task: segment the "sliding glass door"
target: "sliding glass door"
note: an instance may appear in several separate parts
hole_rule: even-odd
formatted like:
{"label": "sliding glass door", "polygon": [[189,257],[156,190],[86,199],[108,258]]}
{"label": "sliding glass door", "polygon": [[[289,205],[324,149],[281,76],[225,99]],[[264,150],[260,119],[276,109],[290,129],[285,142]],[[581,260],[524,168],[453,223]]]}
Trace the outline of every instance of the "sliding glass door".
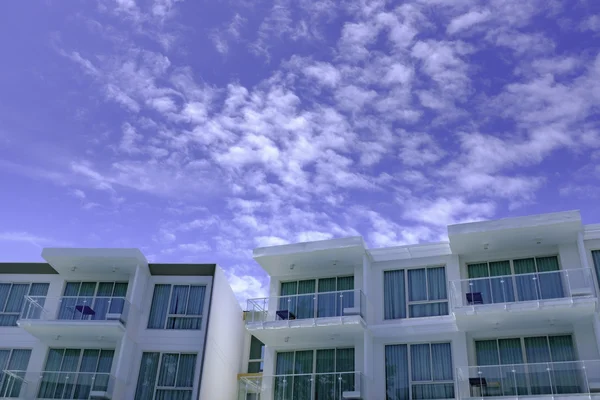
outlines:
{"label": "sliding glass door", "polygon": [[354,276],[348,276],[346,277],[337,277],[313,279],[281,283],[280,297],[278,303],[278,311],[289,311],[290,315],[285,317],[293,319],[319,318],[340,316],[344,315],[344,309],[354,307]]}
{"label": "sliding glass door", "polygon": [[325,400],[340,400],[343,392],[355,390],[354,363],[354,348],[342,348],[340,349],[329,349],[307,350],[277,353],[276,370],[276,375],[274,383],[274,400],[308,400],[312,399]]}

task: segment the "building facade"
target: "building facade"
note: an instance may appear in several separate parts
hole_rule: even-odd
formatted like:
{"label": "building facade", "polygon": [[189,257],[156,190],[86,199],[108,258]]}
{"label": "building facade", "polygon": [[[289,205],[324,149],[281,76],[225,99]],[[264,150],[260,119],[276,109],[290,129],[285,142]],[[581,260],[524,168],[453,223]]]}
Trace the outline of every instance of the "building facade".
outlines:
{"label": "building facade", "polygon": [[264,344],[261,357],[262,370],[249,372],[250,363],[239,377],[239,400],[328,400],[351,399],[379,400],[497,398],[575,399],[579,398],[600,399],[600,321],[598,311],[598,279],[600,272],[600,225],[583,225],[578,211],[558,213],[453,225],[448,227],[449,242],[371,249],[358,237],[277,246],[255,249],[254,258],[271,277],[269,298],[249,299],[245,320],[247,333],[245,359],[251,358],[249,340]]}
{"label": "building facade", "polygon": [[130,399],[141,400],[234,399],[237,395],[236,375],[240,369],[240,357],[244,344],[244,332],[241,309],[221,268],[214,264],[163,264],[149,263],[138,249],[94,249],[48,248],[41,253],[47,263],[0,263],[0,394],[0,398],[35,399]]}

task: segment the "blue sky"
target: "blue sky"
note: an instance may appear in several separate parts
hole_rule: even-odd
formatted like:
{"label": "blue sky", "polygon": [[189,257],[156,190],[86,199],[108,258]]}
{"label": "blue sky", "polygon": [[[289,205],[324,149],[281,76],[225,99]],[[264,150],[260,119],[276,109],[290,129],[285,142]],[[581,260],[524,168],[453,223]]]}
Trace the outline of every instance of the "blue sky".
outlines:
{"label": "blue sky", "polygon": [[0,174],[4,193],[0,200],[0,249],[3,261],[39,261],[41,246],[139,247],[151,261],[218,262],[225,268],[240,298],[264,295],[267,279],[251,259],[252,247],[360,234],[371,247],[444,240],[448,223],[575,209],[581,209],[585,223],[600,223],[600,4],[595,0],[554,1],[550,0],[413,0],[404,2],[331,0],[206,1],[148,0],[59,1],[45,0],[35,6],[23,1],[5,2],[0,18]]}

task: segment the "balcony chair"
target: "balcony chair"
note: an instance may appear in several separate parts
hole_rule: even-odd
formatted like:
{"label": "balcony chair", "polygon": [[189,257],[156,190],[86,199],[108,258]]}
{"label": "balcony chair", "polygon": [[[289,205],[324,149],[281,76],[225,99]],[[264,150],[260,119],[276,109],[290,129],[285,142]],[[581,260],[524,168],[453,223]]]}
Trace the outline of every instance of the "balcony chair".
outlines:
{"label": "balcony chair", "polygon": [[484,304],[482,297],[482,294],[479,292],[475,292],[471,293],[467,293],[466,295],[466,299],[469,306],[470,305]]}

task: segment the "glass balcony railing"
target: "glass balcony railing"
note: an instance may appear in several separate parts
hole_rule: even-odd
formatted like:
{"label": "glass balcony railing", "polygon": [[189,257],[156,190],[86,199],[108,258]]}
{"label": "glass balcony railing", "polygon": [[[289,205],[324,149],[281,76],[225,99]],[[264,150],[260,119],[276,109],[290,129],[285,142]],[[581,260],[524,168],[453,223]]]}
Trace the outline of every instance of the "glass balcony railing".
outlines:
{"label": "glass balcony railing", "polygon": [[92,372],[67,372],[51,371],[31,372],[3,370],[4,378],[0,392],[0,398],[37,399],[110,399],[117,380],[108,373]]}
{"label": "glass balcony railing", "polygon": [[359,372],[338,372],[336,373],[323,373],[244,377],[240,379],[239,390],[239,399],[265,400],[341,400],[351,398],[364,398],[364,375]]}
{"label": "glass balcony railing", "polygon": [[267,297],[247,300],[248,310],[246,317],[246,324],[271,321],[313,319],[335,317],[359,316],[366,321],[367,303],[366,298],[363,292],[359,290],[347,290],[341,291]]}
{"label": "glass balcony railing", "polygon": [[600,361],[595,359],[590,361],[557,362],[522,364],[461,367],[457,368],[457,381],[459,389],[459,398],[508,397],[547,395],[588,395],[594,393],[600,395]]}
{"label": "glass balcony railing", "polygon": [[450,285],[454,307],[468,307],[493,304],[526,302],[568,298],[572,299],[596,296],[592,269],[586,268],[579,268],[546,272],[464,279],[451,281]]}
{"label": "glass balcony railing", "polygon": [[25,304],[20,319],[25,320],[73,321],[119,321],[125,326],[132,305],[123,297],[85,296],[67,296],[57,297],[35,296],[25,296]]}

